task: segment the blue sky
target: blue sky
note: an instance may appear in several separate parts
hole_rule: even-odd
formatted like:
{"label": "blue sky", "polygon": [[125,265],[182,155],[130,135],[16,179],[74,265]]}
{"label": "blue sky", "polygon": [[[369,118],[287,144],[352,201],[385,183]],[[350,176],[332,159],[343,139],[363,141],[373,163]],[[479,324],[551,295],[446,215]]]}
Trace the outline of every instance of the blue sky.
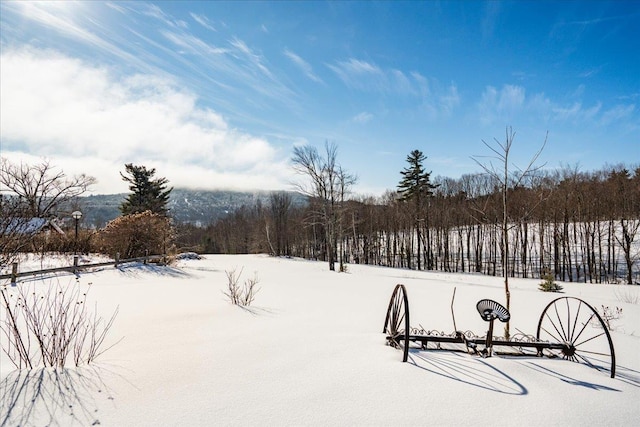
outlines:
{"label": "blue sky", "polygon": [[86,173],[99,178],[94,192],[125,192],[126,184],[118,177],[127,162],[153,167],[177,187],[252,189],[291,189],[291,182],[301,179],[293,175],[290,160],[294,145],[311,144],[322,150],[326,141],[337,144],[339,161],[346,170],[360,177],[355,191],[376,196],[397,186],[409,152],[419,148],[428,157],[424,166],[436,176],[455,177],[481,171],[470,157],[491,154],[481,141],[504,140],[507,125],[517,132],[511,155],[515,166],[524,167],[549,136],[539,161],[551,169],[566,165],[588,171],[619,163],[636,166],[640,161],[640,1],[490,2],[465,1],[439,2],[294,2],[170,2],[19,2],[1,1],[0,130],[2,156],[14,161],[34,162],[45,157],[69,174]]}

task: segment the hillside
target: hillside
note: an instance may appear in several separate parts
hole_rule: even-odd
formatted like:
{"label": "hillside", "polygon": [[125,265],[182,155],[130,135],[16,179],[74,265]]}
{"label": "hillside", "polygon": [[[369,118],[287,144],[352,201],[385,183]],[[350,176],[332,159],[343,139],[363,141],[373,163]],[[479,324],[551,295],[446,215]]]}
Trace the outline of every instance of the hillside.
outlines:
{"label": "hillside", "polygon": [[[214,221],[243,206],[253,206],[257,202],[267,204],[271,193],[266,191],[244,192],[217,190],[212,191],[183,189],[176,188],[171,193],[169,204],[170,214],[178,223],[189,223],[201,226],[205,226]],[[119,207],[127,195],[123,194],[95,195],[80,198],[80,203],[84,216],[83,220],[86,226],[102,227],[109,221],[120,215]],[[304,203],[304,196],[298,193],[290,192],[295,204]]]}

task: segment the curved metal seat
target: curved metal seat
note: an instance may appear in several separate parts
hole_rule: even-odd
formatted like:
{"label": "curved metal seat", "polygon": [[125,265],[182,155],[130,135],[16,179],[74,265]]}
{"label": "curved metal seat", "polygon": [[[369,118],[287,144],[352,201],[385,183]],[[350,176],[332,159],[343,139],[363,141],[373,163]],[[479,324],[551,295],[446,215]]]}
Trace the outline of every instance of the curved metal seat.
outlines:
{"label": "curved metal seat", "polygon": [[483,320],[487,321],[491,321],[497,318],[499,320],[502,322],[507,322],[510,318],[510,314],[508,310],[503,306],[495,301],[488,299],[483,299],[478,302],[476,306],[479,313]]}

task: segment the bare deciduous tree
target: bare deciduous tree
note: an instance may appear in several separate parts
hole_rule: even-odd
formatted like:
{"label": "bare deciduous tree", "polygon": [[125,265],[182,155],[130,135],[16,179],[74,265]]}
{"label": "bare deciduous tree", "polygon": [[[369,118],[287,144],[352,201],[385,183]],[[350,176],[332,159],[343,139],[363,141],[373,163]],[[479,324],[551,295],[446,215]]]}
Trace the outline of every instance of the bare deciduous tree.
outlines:
{"label": "bare deciduous tree", "polygon": [[326,157],[322,157],[315,147],[307,146],[295,147],[292,159],[293,167],[296,172],[309,178],[310,182],[296,185],[299,190],[317,203],[317,209],[313,210],[312,223],[321,225],[324,230],[324,245],[330,270],[335,270],[338,235],[340,231],[339,206],[343,201],[351,186],[356,182],[357,178],[343,170],[337,163],[337,145],[326,142],[325,147]]}
{"label": "bare deciduous tree", "polygon": [[626,268],[626,280],[629,285],[633,284],[633,266],[635,259],[638,255],[632,253],[633,249],[633,243],[637,234],[640,229],[640,221],[631,221],[621,218],[620,220],[621,236],[616,235],[616,239],[622,247]]}
{"label": "bare deciduous tree", "polygon": [[267,222],[267,239],[272,252],[275,256],[290,255],[289,250],[289,243],[287,229],[292,203],[292,199],[291,195],[285,192],[274,192],[270,194],[269,203],[269,209],[270,219],[274,229],[274,233],[275,247],[269,233],[269,222]]}
{"label": "bare deciduous tree", "polygon": [[18,253],[31,242],[34,232],[28,228],[28,220],[24,213],[24,204],[16,197],[5,197],[0,194],[0,266],[5,266],[11,264],[15,259]]}
{"label": "bare deciduous tree", "polygon": [[86,192],[97,181],[93,177],[82,174],[77,176],[69,177],[62,171],[52,166],[48,160],[43,160],[40,164],[31,165],[23,163],[19,164],[11,163],[7,158],[2,158],[0,162],[0,183],[4,190],[20,198],[25,206],[25,215],[32,217],[43,218],[54,214],[61,206]]}
{"label": "bare deciduous tree", "polygon": [[[490,159],[488,164],[480,162],[479,158],[488,156],[473,156],[472,159],[491,177],[495,180],[501,190],[502,198],[502,233],[503,255],[503,267],[506,302],[506,309],[510,309],[509,271],[508,267],[509,262],[509,241],[508,192],[509,188],[516,188],[528,177],[545,165],[535,166],[534,165],[546,145],[548,133],[541,147],[538,151],[531,159],[529,163],[525,169],[520,169],[516,167],[516,171],[510,171],[509,157],[514,139],[515,139],[515,133],[511,127],[506,127],[506,133],[505,142],[503,143],[494,138],[495,146],[492,145],[482,140],[483,144],[494,154],[488,158],[498,160],[499,164],[499,169]],[[505,338],[509,339],[510,335],[509,328],[509,321],[505,326]]]}

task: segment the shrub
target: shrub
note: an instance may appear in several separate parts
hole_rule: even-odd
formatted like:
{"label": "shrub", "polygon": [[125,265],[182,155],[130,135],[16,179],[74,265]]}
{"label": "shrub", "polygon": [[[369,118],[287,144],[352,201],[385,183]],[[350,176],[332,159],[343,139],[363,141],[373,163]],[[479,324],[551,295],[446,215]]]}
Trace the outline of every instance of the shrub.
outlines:
{"label": "shrub", "polygon": [[36,252],[43,253],[89,253],[94,251],[92,245],[93,231],[85,229],[79,229],[77,241],[73,230],[63,235],[56,233],[41,233],[33,238],[33,243],[31,249]]}
{"label": "shrub", "polygon": [[175,236],[174,230],[169,218],[149,211],[140,213],[122,216],[110,221],[98,234],[97,240],[101,252],[114,257],[119,253],[121,258],[132,258],[144,256],[148,254],[166,254]]}
{"label": "shrub", "polygon": [[558,292],[562,291],[563,287],[559,284],[555,283],[553,274],[547,272],[547,273],[542,276],[542,278],[544,281],[539,284],[539,289],[545,292]]}
{"label": "shrub", "polygon": [[36,284],[21,284],[16,288],[5,286],[0,289],[2,296],[0,332],[5,339],[0,340],[4,352],[18,369],[28,368],[32,369],[42,365],[46,367],[64,367],[70,357],[76,366],[92,363],[97,357],[109,348],[103,348],[106,337],[118,313],[118,308],[107,321],[97,315],[97,304],[92,311],[87,307],[86,300],[89,287],[83,291],[77,278],[75,284],[62,285],[58,282],[41,283],[41,289],[37,289]]}
{"label": "shrub", "polygon": [[224,293],[233,305],[248,306],[251,304],[255,298],[255,294],[260,290],[256,286],[259,282],[256,272],[252,279],[246,279],[242,287],[239,284],[240,277],[242,274],[243,268],[237,274],[236,269],[225,271],[228,281],[228,290]]}
{"label": "shrub", "polygon": [[614,293],[618,301],[631,304],[639,304],[640,300],[640,295],[639,288],[635,286],[631,285],[632,286],[626,285],[619,285],[614,289]]}
{"label": "shrub", "polygon": [[616,306],[615,310],[607,306],[602,305],[602,310],[601,317],[605,324],[607,329],[611,331],[615,329],[614,321],[620,319],[622,316],[622,308]]}

